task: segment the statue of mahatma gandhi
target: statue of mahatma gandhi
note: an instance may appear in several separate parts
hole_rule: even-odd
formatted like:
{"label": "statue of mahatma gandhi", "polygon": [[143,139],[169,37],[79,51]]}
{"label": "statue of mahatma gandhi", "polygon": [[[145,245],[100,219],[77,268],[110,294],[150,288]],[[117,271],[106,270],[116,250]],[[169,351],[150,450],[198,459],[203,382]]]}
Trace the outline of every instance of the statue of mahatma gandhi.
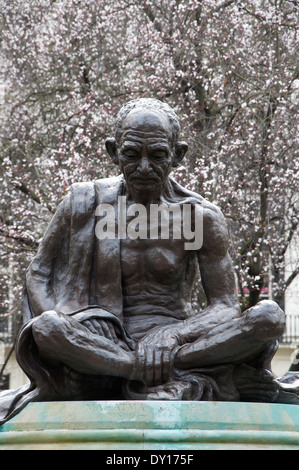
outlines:
{"label": "statue of mahatma gandhi", "polygon": [[[217,207],[200,196],[183,188],[169,176],[172,168],[179,165],[187,150],[187,144],[179,140],[180,128],[178,117],[168,105],[153,99],[133,100],[123,107],[117,118],[115,137],[107,139],[106,148],[114,163],[120,167],[122,176],[85,183],[72,184],[69,193],[60,204],[27,271],[23,326],[16,342],[16,355],[19,364],[30,380],[28,384],[16,390],[8,390],[0,394],[1,423],[13,417],[30,401],[77,400],[206,400],[298,403],[298,372],[289,372],[276,380],[271,371],[271,360],[277,348],[277,341],[284,331],[285,320],[283,311],[273,301],[263,301],[242,313],[239,308],[232,263],[228,251],[228,235],[224,217]],[[174,233],[174,224],[169,226],[169,237],[164,237],[158,229],[152,237],[143,231],[143,236],[138,236],[138,224],[132,230],[132,223],[142,208],[148,209],[160,205],[171,209],[188,207],[181,220],[181,225],[186,225],[184,217],[189,215],[189,233],[202,232],[202,243],[186,250],[187,238]],[[198,266],[209,306],[195,315],[191,305],[191,292]],[[107,213],[118,215],[120,202],[126,210],[121,222],[107,217]],[[197,224],[196,214],[201,214],[201,223]]]}

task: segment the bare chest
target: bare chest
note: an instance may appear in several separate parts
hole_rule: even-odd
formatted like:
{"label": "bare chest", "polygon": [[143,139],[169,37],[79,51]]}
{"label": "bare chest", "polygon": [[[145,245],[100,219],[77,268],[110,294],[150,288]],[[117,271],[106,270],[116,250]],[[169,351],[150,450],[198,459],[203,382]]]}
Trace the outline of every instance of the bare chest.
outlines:
{"label": "bare chest", "polygon": [[182,278],[188,256],[181,240],[163,240],[159,239],[133,240],[127,239],[121,241],[121,259],[122,275],[125,282],[128,283],[136,282],[140,283],[147,282],[165,284],[176,284]]}

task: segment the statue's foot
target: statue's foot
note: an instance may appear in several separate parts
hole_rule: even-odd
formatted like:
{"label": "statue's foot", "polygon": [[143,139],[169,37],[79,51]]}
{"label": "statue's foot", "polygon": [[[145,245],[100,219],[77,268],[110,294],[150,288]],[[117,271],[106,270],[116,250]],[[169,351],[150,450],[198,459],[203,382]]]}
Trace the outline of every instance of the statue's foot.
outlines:
{"label": "statue's foot", "polygon": [[177,380],[171,380],[166,383],[150,387],[148,387],[144,384],[140,382],[134,382],[126,381],[124,384],[124,395],[126,399],[145,400],[178,400],[178,401],[191,399],[192,387],[191,383],[179,379]]}
{"label": "statue's foot", "polygon": [[276,400],[277,403],[295,404],[299,404],[299,372],[295,371],[288,371],[282,376],[277,379],[279,386],[279,394]]}
{"label": "statue's foot", "polygon": [[240,400],[243,401],[266,402],[275,402],[279,393],[279,384],[278,382],[270,371],[265,369],[257,369],[245,364],[243,364],[236,368],[234,374],[234,381],[237,389],[240,395]]}
{"label": "statue's foot", "polygon": [[191,384],[183,381],[171,381],[164,384],[148,388],[147,399],[152,400],[185,400],[189,397],[191,390]]}

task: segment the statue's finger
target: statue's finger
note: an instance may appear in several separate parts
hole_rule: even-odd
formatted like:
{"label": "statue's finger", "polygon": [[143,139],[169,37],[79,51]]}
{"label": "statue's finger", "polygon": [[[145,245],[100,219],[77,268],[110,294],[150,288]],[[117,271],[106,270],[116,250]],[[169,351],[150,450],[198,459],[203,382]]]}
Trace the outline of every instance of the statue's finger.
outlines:
{"label": "statue's finger", "polygon": [[93,323],[91,320],[88,320],[84,322],[84,326],[92,333],[94,334],[98,334],[98,332]]}
{"label": "statue's finger", "polygon": [[112,338],[113,338],[114,343],[116,343],[117,344],[119,340],[116,334],[116,332],[114,326],[110,321],[108,324],[108,326],[109,330]]}
{"label": "statue's finger", "polygon": [[171,351],[168,350],[170,349],[165,348],[163,352],[163,363],[161,372],[162,374],[162,382],[164,383],[168,381],[170,377],[171,358]]}
{"label": "statue's finger", "polygon": [[91,322],[94,328],[94,330],[95,334],[103,336],[105,336],[105,335],[101,326],[101,323],[96,319],[92,319]]}
{"label": "statue's finger", "polygon": [[155,360],[154,369],[155,373],[154,376],[154,380],[156,385],[162,384],[164,382],[164,378],[165,358],[165,349],[163,348],[159,350],[159,353],[155,352]]}
{"label": "statue's finger", "polygon": [[104,336],[108,339],[114,342],[114,339],[110,329],[107,323],[106,322],[101,320],[100,323],[101,326],[104,333]]}
{"label": "statue's finger", "polygon": [[145,353],[144,346],[140,344],[139,344],[136,351],[136,365],[137,375],[139,379],[140,380],[145,383],[146,383],[146,376]]}
{"label": "statue's finger", "polygon": [[153,347],[149,346],[145,348],[145,359],[144,363],[145,369],[145,380],[147,385],[150,386],[154,385],[154,375],[155,367],[154,369],[155,359],[155,351]]}

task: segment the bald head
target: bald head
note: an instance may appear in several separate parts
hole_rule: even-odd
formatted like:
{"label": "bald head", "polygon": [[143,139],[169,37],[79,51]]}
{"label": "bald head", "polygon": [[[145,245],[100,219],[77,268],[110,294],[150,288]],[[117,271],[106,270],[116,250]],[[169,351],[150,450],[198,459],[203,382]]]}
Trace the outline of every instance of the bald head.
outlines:
{"label": "bald head", "polygon": [[140,98],[142,99],[133,100],[125,104],[121,109],[117,116],[116,121],[115,138],[118,143],[123,130],[123,126],[128,124],[135,115],[136,118],[136,113],[143,112],[143,116],[156,114],[166,124],[167,121],[171,134],[171,138],[172,144],[176,144],[179,138],[181,128],[178,116],[176,114],[169,105],[156,99],[148,98]]}

